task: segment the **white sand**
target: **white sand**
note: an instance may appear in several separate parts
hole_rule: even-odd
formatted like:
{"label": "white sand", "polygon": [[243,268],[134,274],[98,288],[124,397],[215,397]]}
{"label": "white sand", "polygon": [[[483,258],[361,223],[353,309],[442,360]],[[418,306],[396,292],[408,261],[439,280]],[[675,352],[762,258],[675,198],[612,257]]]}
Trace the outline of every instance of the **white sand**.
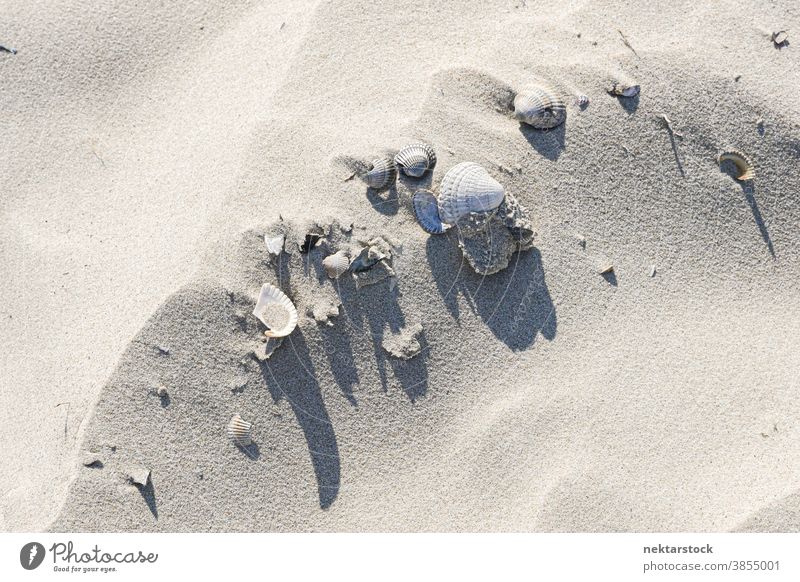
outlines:
{"label": "white sand", "polygon": [[[71,1],[53,7],[7,6],[0,43],[20,51],[0,54],[3,91],[2,219],[3,327],[0,530],[536,530],[547,531],[800,530],[798,390],[800,171],[799,41],[778,51],[767,31],[800,31],[800,11],[751,1],[618,8],[606,2],[472,2],[375,4],[338,0],[325,3],[244,4],[226,11],[194,4],[180,13],[137,3],[99,10]],[[373,154],[413,139],[427,140],[438,152],[433,187],[454,163],[478,161],[529,209],[537,230],[536,249],[515,256],[508,270],[482,280],[463,262],[453,234],[431,238],[415,223],[408,201],[418,182],[400,181],[397,200],[368,196],[358,181],[343,182],[333,156]],[[355,224],[353,236],[383,235],[396,245],[397,289],[381,283],[358,290],[349,278],[331,282],[320,266],[326,251],[349,242],[340,230],[309,256],[285,255],[280,272],[270,265],[261,236],[280,214],[302,235],[304,219]],[[496,96],[536,75],[550,80],[567,95],[578,90],[592,99],[585,112],[570,104],[566,126],[544,133],[524,128],[496,110]],[[300,326],[263,365],[247,357],[261,331],[250,311],[262,282],[278,284],[296,301]],[[754,186],[745,188],[717,167],[716,154],[730,146],[746,152],[757,165]],[[418,323],[423,325],[423,353],[405,362],[387,355],[382,339]],[[253,423],[258,452],[252,459],[226,441],[223,428],[234,411]],[[606,95],[606,80],[624,72],[643,86],[635,106]],[[316,304],[343,304],[330,327],[306,315]],[[125,476],[141,465],[152,470],[152,487],[141,493]],[[682,173],[659,113],[671,118]],[[104,463],[101,469],[80,464],[90,450]],[[614,279],[597,274],[607,262],[614,264]],[[150,393],[166,385],[168,400]]]}

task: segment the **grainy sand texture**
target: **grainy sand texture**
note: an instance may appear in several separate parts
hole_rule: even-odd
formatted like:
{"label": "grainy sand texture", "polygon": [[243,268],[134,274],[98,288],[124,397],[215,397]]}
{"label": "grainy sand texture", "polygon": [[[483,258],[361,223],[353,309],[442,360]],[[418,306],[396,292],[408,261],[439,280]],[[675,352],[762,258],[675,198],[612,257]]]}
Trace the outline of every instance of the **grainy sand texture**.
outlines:
{"label": "grainy sand texture", "polygon": [[[800,108],[800,7],[789,1],[652,2],[483,0],[366,2],[362,0],[162,3],[140,1],[89,3],[65,0],[45,3],[3,2],[0,35],[1,76],[0,229],[2,364],[0,371],[0,530],[13,531],[800,531]],[[534,248],[517,253],[500,273],[480,277],[463,258],[455,229],[433,236],[419,228],[410,199],[419,187],[437,192],[446,171],[464,160],[478,163],[526,208],[535,232]],[[434,146],[437,165],[418,180],[402,175],[388,191],[370,190],[338,161],[341,155],[367,161],[418,140]],[[568,104],[565,124],[540,131],[510,118],[508,104],[519,89],[538,80],[549,82]],[[263,343],[264,326],[251,312],[265,282],[282,289],[298,309],[298,327],[280,342]],[[388,256],[358,281],[349,273],[332,280],[321,261],[342,248],[354,256],[370,242]],[[716,159],[727,150],[742,151],[755,166],[755,180],[738,182],[734,166]],[[252,424],[252,445],[234,446],[225,431],[236,413]],[[640,95],[625,99],[606,92],[614,81],[640,84]],[[270,256],[263,237],[284,233],[286,251]],[[321,237],[306,254],[299,249],[309,232]],[[789,40],[777,47],[770,34],[784,29]]]}

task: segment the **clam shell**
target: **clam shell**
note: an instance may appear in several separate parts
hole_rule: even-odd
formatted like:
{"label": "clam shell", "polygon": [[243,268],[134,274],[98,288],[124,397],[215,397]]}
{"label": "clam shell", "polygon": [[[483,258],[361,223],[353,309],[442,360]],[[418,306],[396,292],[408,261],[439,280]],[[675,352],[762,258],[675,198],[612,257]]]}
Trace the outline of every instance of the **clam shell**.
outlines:
{"label": "clam shell", "polygon": [[640,93],[640,85],[622,81],[614,81],[608,90],[611,95],[632,98]]}
{"label": "clam shell", "polygon": [[324,268],[330,278],[337,278],[347,271],[350,265],[350,261],[348,256],[344,251],[340,250],[335,253],[326,257],[322,262]]}
{"label": "clam shell", "polygon": [[502,185],[492,178],[482,166],[472,162],[462,162],[449,170],[442,180],[438,202],[439,217],[445,223],[453,225],[462,217],[474,212],[487,212],[496,208],[502,203],[505,193]]}
{"label": "clam shell", "polygon": [[532,85],[518,92],[514,99],[514,117],[520,121],[539,129],[546,129],[553,128],[563,123],[566,118],[566,104],[556,93],[554,89],[546,85]]}
{"label": "clam shell", "polygon": [[435,152],[431,146],[419,143],[406,146],[401,149],[394,158],[396,165],[408,176],[418,178],[422,176],[427,170],[431,169],[435,166],[437,158]]}
{"label": "clam shell", "polygon": [[390,186],[395,182],[397,175],[397,167],[393,159],[389,158],[381,158],[373,161],[370,168],[362,177],[363,181],[370,187],[376,189],[382,189]]}
{"label": "clam shell", "polygon": [[242,419],[237,412],[230,420],[226,428],[227,436],[236,444],[243,447],[251,446],[252,442],[251,433],[252,428],[252,424]]}
{"label": "clam shell", "polygon": [[731,150],[719,154],[718,159],[718,164],[721,164],[726,161],[732,161],[736,166],[740,174],[735,178],[740,181],[747,181],[755,178],[755,168],[745,155],[739,151]]}
{"label": "clam shell", "polygon": [[438,203],[434,194],[427,190],[417,190],[412,197],[412,205],[416,219],[422,228],[427,232],[431,234],[443,234],[448,227],[442,221],[439,215]]}
{"label": "clam shell", "polygon": [[[282,337],[287,336],[293,331],[297,324],[298,318],[297,310],[289,298],[279,289],[269,284],[263,284],[258,300],[253,313],[268,329],[264,332],[267,337]],[[271,329],[271,325],[265,317],[267,310],[274,306],[278,306],[286,311],[286,323],[279,329]]]}

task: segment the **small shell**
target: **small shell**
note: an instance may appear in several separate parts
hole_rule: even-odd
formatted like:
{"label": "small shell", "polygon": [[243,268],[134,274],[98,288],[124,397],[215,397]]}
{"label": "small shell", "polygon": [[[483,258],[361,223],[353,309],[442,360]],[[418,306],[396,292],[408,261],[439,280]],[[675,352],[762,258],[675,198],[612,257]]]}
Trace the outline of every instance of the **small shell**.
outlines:
{"label": "small shell", "polygon": [[418,178],[422,176],[427,170],[432,169],[435,165],[437,160],[435,152],[432,147],[426,144],[412,144],[402,148],[394,158],[396,165],[408,176]]}
{"label": "small shell", "polygon": [[252,424],[242,419],[238,413],[233,415],[228,424],[226,429],[227,435],[235,444],[244,447],[250,446],[252,443],[251,432],[252,428]]}
{"label": "small shell", "polygon": [[516,94],[513,104],[515,118],[538,129],[549,129],[562,124],[566,118],[566,106],[564,102],[551,87],[544,85],[534,85],[526,88]]}
{"label": "small shell", "polygon": [[[293,331],[297,324],[298,318],[297,310],[289,298],[279,289],[269,284],[263,284],[259,298],[253,313],[268,329],[264,332],[267,337],[282,337],[287,336]],[[267,318],[270,309],[276,307],[285,312],[285,320],[279,329],[272,329],[274,322],[271,324]]]}
{"label": "small shell", "polygon": [[745,155],[740,152],[733,150],[719,154],[718,159],[718,164],[722,164],[725,161],[732,161],[736,166],[740,174],[735,178],[740,181],[746,181],[754,179],[755,175],[755,168]]}
{"label": "small shell", "polygon": [[611,95],[629,98],[638,95],[640,91],[640,85],[621,81],[614,81],[608,90]]}
{"label": "small shell", "polygon": [[284,244],[285,238],[285,234],[280,234],[276,236],[265,235],[264,239],[266,247],[270,255],[278,256],[282,252]]}
{"label": "small shell", "polygon": [[329,277],[334,279],[339,277],[348,270],[350,263],[349,256],[342,250],[340,250],[335,253],[326,257],[322,262],[323,265]]}
{"label": "small shell", "polygon": [[788,45],[788,33],[784,30],[773,32],[772,31],[771,38],[772,41],[776,47],[781,48]]}
{"label": "small shell", "polygon": [[482,166],[472,162],[462,162],[449,170],[442,180],[438,202],[439,217],[444,223],[454,224],[462,217],[474,212],[487,212],[496,208],[502,203],[505,195],[502,185],[492,178]]}
{"label": "small shell", "polygon": [[364,174],[362,178],[369,187],[379,190],[390,186],[395,182],[397,175],[397,167],[393,159],[387,158],[381,158],[373,161],[369,170]]}
{"label": "small shell", "polygon": [[412,205],[416,219],[422,228],[427,232],[431,234],[443,234],[448,227],[442,221],[439,215],[438,204],[437,200],[434,194],[427,190],[417,190],[412,197]]}
{"label": "small shell", "polygon": [[614,267],[613,264],[609,263],[604,263],[598,270],[599,274],[604,275],[610,274],[614,271]]}
{"label": "small shell", "polygon": [[585,109],[589,105],[590,101],[589,97],[584,94],[580,94],[575,97],[575,102],[577,106],[581,109]]}

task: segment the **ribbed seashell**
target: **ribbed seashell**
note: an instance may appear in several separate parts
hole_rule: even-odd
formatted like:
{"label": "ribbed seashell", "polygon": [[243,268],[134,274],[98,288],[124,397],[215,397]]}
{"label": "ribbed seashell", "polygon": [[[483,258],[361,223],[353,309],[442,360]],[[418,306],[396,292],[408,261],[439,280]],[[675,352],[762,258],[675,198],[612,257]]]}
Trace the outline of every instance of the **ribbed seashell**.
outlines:
{"label": "ribbed seashell", "polygon": [[435,165],[437,160],[435,152],[432,147],[426,144],[419,143],[406,146],[401,149],[394,158],[396,165],[408,176],[418,178],[422,176],[427,170],[432,169]]}
{"label": "ribbed seashell", "polygon": [[416,219],[422,228],[427,232],[431,234],[443,234],[448,227],[442,221],[439,215],[438,202],[434,194],[427,190],[417,190],[412,197],[412,205]]}
{"label": "ribbed seashell", "polygon": [[613,81],[608,90],[611,95],[625,97],[633,97],[639,94],[640,90],[640,85],[622,81]]}
{"label": "ribbed seashell", "polygon": [[389,158],[381,158],[373,161],[369,170],[363,175],[362,179],[369,187],[380,190],[389,186],[394,183],[397,177],[397,167],[393,159]]}
{"label": "ribbed seashell", "polygon": [[328,256],[322,261],[323,266],[330,278],[337,278],[347,271],[350,265],[350,261],[348,255],[342,250],[340,250],[335,253]]}
{"label": "ribbed seashell", "polygon": [[252,428],[252,424],[243,420],[238,413],[233,415],[228,424],[226,429],[227,435],[235,444],[244,447],[250,446],[252,443],[251,432]]}
{"label": "ribbed seashell", "polygon": [[564,102],[551,87],[544,85],[532,85],[518,92],[514,99],[514,117],[518,120],[539,129],[547,129],[555,127],[563,123],[566,118],[566,106]]}
{"label": "ribbed seashell", "polygon": [[731,150],[719,154],[718,159],[718,163],[721,164],[726,161],[732,161],[738,169],[739,175],[735,178],[740,181],[746,181],[754,179],[755,175],[755,168],[746,156],[739,151]]}
{"label": "ribbed seashell", "polygon": [[[264,332],[267,337],[282,337],[287,336],[293,331],[297,324],[298,318],[297,310],[291,301],[280,289],[269,284],[263,284],[258,300],[253,313],[268,329]],[[268,309],[276,306],[284,310],[286,314],[286,320],[282,327],[278,329],[274,329],[265,316]]]}
{"label": "ribbed seashell", "polygon": [[462,162],[449,170],[442,180],[438,202],[439,217],[443,222],[451,225],[456,223],[460,218],[473,212],[487,212],[496,208],[502,203],[505,193],[502,185],[492,178],[482,166],[472,162]]}

